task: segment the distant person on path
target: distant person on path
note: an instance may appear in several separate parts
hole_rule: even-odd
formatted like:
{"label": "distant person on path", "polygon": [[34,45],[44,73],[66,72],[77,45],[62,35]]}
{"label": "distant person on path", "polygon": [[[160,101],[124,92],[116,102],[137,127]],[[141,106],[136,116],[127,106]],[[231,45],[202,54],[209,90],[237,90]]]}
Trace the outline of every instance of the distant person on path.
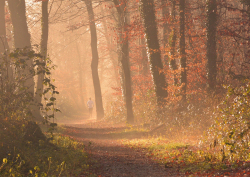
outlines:
{"label": "distant person on path", "polygon": [[87,105],[89,109],[89,117],[92,117],[93,107],[94,107],[94,103],[91,99],[90,97],[87,103]]}

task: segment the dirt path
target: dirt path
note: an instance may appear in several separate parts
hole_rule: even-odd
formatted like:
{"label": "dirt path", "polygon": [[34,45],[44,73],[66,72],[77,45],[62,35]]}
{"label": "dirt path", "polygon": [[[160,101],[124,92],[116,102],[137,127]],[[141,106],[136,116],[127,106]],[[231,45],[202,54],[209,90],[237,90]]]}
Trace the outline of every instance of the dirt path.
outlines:
{"label": "dirt path", "polygon": [[140,138],[144,137],[144,133],[136,133],[136,134],[132,132],[128,133],[124,133],[125,127],[101,128],[95,128],[89,126],[84,124],[73,125],[67,125],[65,133],[76,138],[83,142],[86,146],[86,149],[89,153],[89,157],[93,160],[90,165],[90,172],[94,173],[101,177],[116,177],[120,176],[131,177],[159,177],[180,176],[184,176],[175,171],[171,170],[159,165],[148,157],[140,150],[132,149],[128,147],[122,145],[121,139],[127,139]]}

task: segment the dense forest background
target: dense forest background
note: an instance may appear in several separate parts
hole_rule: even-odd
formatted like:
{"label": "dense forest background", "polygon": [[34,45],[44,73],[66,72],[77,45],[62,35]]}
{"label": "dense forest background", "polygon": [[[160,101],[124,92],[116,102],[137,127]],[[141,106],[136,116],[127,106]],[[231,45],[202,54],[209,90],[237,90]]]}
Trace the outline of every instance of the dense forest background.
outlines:
{"label": "dense forest background", "polygon": [[[12,1],[14,8],[20,8],[23,14],[14,14],[10,5],[2,3],[1,30],[2,41],[7,40],[7,43],[2,42],[1,50],[18,48],[30,46],[37,52],[41,52],[42,42],[47,42],[45,55],[51,59],[57,68],[53,73],[53,78],[60,94],[56,103],[65,116],[80,115],[87,110],[86,103],[89,97],[95,98],[97,111],[103,116],[103,108],[107,114],[120,110],[128,110],[123,113],[133,118],[136,114],[136,121],[142,117],[148,117],[147,113],[143,116],[136,112],[142,107],[151,110],[157,103],[157,107],[167,107],[173,111],[181,107],[185,109],[191,105],[206,107],[207,99],[213,97],[222,97],[226,92],[223,86],[231,85],[236,86],[240,80],[249,77],[249,1],[159,1],[155,2],[149,1],[59,1],[53,1],[31,1],[19,2]],[[92,83],[95,74],[91,73],[98,68],[97,79],[97,85]],[[15,27],[15,18],[23,18],[19,26]],[[19,35],[23,35],[28,44],[23,41]],[[91,25],[95,25],[95,29],[91,29]],[[21,27],[27,29],[21,31]],[[97,52],[93,48],[97,47]],[[35,83],[39,82],[35,78]]]}
{"label": "dense forest background", "polygon": [[[218,96],[222,96],[226,91],[222,85],[237,85],[239,79],[249,77],[249,15],[247,2],[241,1],[199,1],[175,2],[169,1],[155,2],[155,19],[151,13],[147,22],[144,18],[142,2],[115,2],[94,2],[93,6],[97,35],[97,44],[99,56],[98,71],[104,110],[111,111],[111,103],[124,109],[124,105],[130,105],[133,99],[135,115],[138,106],[146,104],[149,109],[155,106],[151,103],[154,98],[164,97],[164,106],[174,107],[178,104],[187,102],[192,105],[206,106],[206,100],[212,90]],[[49,28],[48,55],[57,67],[53,77],[60,93],[57,105],[63,113],[71,115],[86,110],[86,102],[89,97],[95,97],[91,71],[92,54],[91,49],[91,40],[88,13],[85,4],[81,1],[55,1],[52,5],[48,4],[49,11]],[[41,40],[41,26],[39,21],[41,17],[41,3],[28,2],[26,9],[28,15],[27,22],[30,31],[32,45],[39,45]],[[163,75],[166,83],[162,86],[157,83],[156,71]],[[164,88],[166,96],[155,95],[154,91],[159,85]],[[152,32],[154,27],[157,34],[145,34],[148,27]],[[130,66],[128,71],[124,68],[123,59]],[[160,56],[149,56],[151,52],[160,52]],[[126,93],[127,87],[131,87],[131,93]],[[147,47],[152,40],[153,46],[147,49]],[[122,95],[129,101],[124,103]],[[185,14],[181,14],[182,8]],[[152,39],[146,38],[152,35]],[[154,71],[154,67],[160,68]],[[132,78],[127,80],[126,76]],[[161,92],[160,88],[155,90]],[[144,2],[150,4],[154,2]],[[155,24],[149,21],[155,21]]]}
{"label": "dense forest background", "polygon": [[[234,154],[246,158],[246,151],[238,153],[237,149],[248,146],[249,139],[250,57],[250,5],[249,0],[94,0],[0,0],[0,88],[0,99],[1,109],[0,118],[3,138],[4,128],[14,125],[14,129],[22,124],[34,126],[32,122],[43,123],[49,123],[53,130],[57,123],[74,123],[88,118],[87,100],[91,97],[95,104],[94,118],[119,123],[125,123],[133,125],[142,125],[159,128],[163,125],[167,127],[168,135],[187,135],[202,134],[205,129],[209,132],[205,140],[215,145],[220,144],[223,152],[222,159],[226,157],[225,153]],[[0,153],[0,159],[5,157],[6,153]]]}

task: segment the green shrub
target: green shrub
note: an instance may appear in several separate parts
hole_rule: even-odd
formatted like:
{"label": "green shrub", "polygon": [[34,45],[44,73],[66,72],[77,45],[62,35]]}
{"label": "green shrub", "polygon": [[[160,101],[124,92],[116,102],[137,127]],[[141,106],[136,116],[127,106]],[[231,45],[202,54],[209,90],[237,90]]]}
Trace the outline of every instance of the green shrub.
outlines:
{"label": "green shrub", "polygon": [[4,158],[1,166],[0,164],[0,176],[19,176],[23,177],[30,176],[66,176],[78,176],[81,174],[85,174],[88,172],[87,155],[84,149],[84,145],[68,137],[62,136],[56,136],[51,144],[47,144],[44,142],[40,142],[39,147],[35,146],[31,143],[26,144],[25,146],[21,146],[17,147],[16,151]]}
{"label": "green shrub", "polygon": [[[51,122],[48,127],[51,134],[57,124],[53,122],[55,112],[60,111],[55,108],[56,94],[58,94],[51,78],[51,70],[55,68],[50,59],[46,59],[43,63],[40,55],[28,49],[18,49],[8,55],[7,54],[0,58],[0,133],[0,176],[59,176],[62,174],[65,176],[78,176],[86,169],[88,169],[86,152],[84,150],[84,145],[69,138],[61,136],[53,137],[54,140],[49,142],[51,136],[48,140],[34,121],[34,116],[32,113],[32,107],[38,104],[34,99],[34,96],[30,88],[34,86],[33,78],[36,78],[40,73],[44,73],[43,85],[44,83],[44,90],[40,96],[44,98],[43,105],[39,105],[42,111],[45,123]],[[33,132],[29,131],[31,127],[35,128]]]}
{"label": "green shrub", "polygon": [[213,142],[212,146],[220,148],[223,155],[223,161],[226,158],[233,161],[237,159],[246,160],[250,158],[249,154],[249,150],[250,122],[250,82],[246,81],[242,86],[236,87],[227,86],[228,92],[225,101],[220,105],[218,106],[218,110],[217,117],[214,124],[209,132],[209,137]]}

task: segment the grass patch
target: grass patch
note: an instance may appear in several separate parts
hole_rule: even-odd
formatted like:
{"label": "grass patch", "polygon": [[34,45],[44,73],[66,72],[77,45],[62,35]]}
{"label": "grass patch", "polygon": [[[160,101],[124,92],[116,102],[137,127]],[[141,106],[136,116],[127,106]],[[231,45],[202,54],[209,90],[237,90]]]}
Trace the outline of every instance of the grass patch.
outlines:
{"label": "grass patch", "polygon": [[249,165],[247,162],[234,161],[222,161],[222,155],[220,151],[205,149],[191,144],[173,141],[161,136],[157,137],[150,137],[146,139],[123,140],[123,144],[132,148],[141,149],[145,152],[148,157],[152,159],[165,166],[165,168],[171,168],[186,174],[186,175],[193,174],[199,175],[209,173],[214,173],[219,171],[221,172],[225,172],[229,170],[236,170],[244,164],[245,167]]}
{"label": "grass patch", "polygon": [[[42,177],[49,176],[70,176],[70,177],[83,175],[86,176],[96,176],[89,173],[89,159],[87,154],[84,148],[85,148],[84,144],[73,139],[67,136],[63,136],[60,134],[55,135],[53,139],[45,142],[40,140],[38,144],[33,144],[35,143],[29,141],[25,142],[22,139],[22,130],[15,125],[6,127],[6,132],[1,131],[1,136],[3,139],[0,139],[0,146],[2,143],[2,151],[0,165],[0,176],[21,176],[19,177],[36,176]],[[8,142],[3,142],[5,139]],[[1,151],[1,145],[0,148]]]}

